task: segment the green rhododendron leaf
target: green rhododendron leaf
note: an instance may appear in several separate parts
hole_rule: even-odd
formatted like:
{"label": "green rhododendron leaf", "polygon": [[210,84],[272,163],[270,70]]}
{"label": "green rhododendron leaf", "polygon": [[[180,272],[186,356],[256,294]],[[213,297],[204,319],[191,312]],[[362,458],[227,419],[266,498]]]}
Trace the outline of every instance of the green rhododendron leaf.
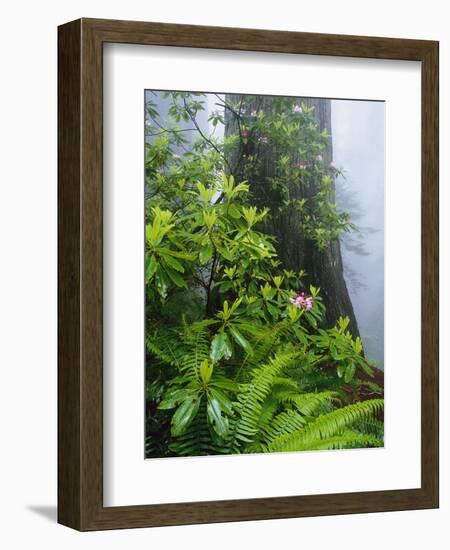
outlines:
{"label": "green rhododendron leaf", "polygon": [[147,255],[146,260],[146,282],[149,282],[152,278],[156,271],[158,266],[158,263],[155,256],[152,253],[151,255]]}
{"label": "green rhododendron leaf", "polygon": [[229,328],[230,332],[235,340],[249,355],[253,355],[253,350],[251,345],[235,326],[229,325]]}
{"label": "green rhododendron leaf", "polygon": [[170,268],[166,268],[166,271],[168,275],[175,285],[181,288],[187,288],[187,284],[183,277],[176,271]]}
{"label": "green rhododendron leaf", "polygon": [[227,359],[231,357],[232,353],[232,346],[230,341],[227,335],[223,331],[219,331],[214,337],[211,344],[210,358],[213,363],[217,362],[223,358]]}
{"label": "green rhododendron leaf", "polygon": [[171,432],[172,436],[178,436],[184,433],[195,417],[199,409],[201,399],[198,397],[186,399],[178,408],[174,414],[172,418],[171,428]]}
{"label": "green rhododendron leaf", "polygon": [[207,412],[208,420],[210,424],[214,430],[220,437],[224,437],[227,435],[229,426],[228,419],[224,416],[222,416],[222,411],[219,402],[214,398],[209,398],[207,405]]}
{"label": "green rhododendron leaf", "polygon": [[199,254],[199,259],[201,264],[205,264],[211,260],[213,253],[213,248],[211,242],[208,242],[208,244],[202,247]]}

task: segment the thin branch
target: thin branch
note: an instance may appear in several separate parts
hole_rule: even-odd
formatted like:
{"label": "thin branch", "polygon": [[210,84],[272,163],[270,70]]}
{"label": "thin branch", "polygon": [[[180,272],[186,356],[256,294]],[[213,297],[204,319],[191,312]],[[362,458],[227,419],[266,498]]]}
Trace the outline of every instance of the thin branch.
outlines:
{"label": "thin branch", "polygon": [[217,94],[214,94],[218,99],[220,101],[219,105],[230,111],[235,117],[238,129],[239,141],[239,152],[237,160],[232,170],[230,169],[230,174],[236,174],[240,166],[243,159],[243,140],[241,122],[241,112],[243,101],[243,96],[241,96],[239,110],[237,111],[233,108],[224,100]]}
{"label": "thin branch", "polygon": [[[168,131],[166,128],[155,119],[153,119],[153,121],[160,129],[164,131]],[[190,152],[190,151],[181,141],[178,145],[186,152]]]}
{"label": "thin branch", "polygon": [[218,260],[218,255],[217,250],[214,245],[211,238],[211,241],[214,248],[214,254],[211,269],[209,281],[207,287],[207,297],[205,309],[205,315],[208,316],[210,307],[211,295],[212,286],[214,279],[215,270],[217,266]]}
{"label": "thin branch", "polygon": [[195,117],[188,107],[186,102],[186,98],[183,98],[184,107],[194,125],[202,138],[215,150],[224,161],[228,167],[229,170],[231,170],[231,166],[229,164],[227,159],[216,145],[204,134],[199,126],[197,121]]}
{"label": "thin branch", "polygon": [[166,133],[171,133],[175,134],[183,132],[197,131],[196,130],[195,128],[181,129],[166,128],[159,132],[151,133],[153,132],[146,133],[147,136],[151,136],[151,137],[160,135]]}

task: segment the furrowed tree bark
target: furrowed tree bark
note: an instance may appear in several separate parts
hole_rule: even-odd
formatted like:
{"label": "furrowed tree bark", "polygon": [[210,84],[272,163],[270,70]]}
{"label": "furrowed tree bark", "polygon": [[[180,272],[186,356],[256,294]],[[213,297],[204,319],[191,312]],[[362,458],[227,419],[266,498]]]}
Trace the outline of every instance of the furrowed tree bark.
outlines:
{"label": "furrowed tree bark", "polygon": [[[326,306],[326,321],[328,326],[334,325],[339,316],[346,316],[350,319],[349,328],[354,337],[359,336],[359,331],[355,314],[344,276],[340,240],[334,240],[323,251],[319,251],[310,240],[306,242],[306,251],[304,261],[304,267],[312,284],[321,288],[321,294]],[[321,130],[326,128],[332,136],[331,113],[331,103],[329,99],[316,98],[306,100],[305,103],[315,107],[315,117]],[[330,140],[329,145],[324,154],[325,161],[331,163],[333,158],[332,141]],[[335,194],[335,182],[331,191]]]}

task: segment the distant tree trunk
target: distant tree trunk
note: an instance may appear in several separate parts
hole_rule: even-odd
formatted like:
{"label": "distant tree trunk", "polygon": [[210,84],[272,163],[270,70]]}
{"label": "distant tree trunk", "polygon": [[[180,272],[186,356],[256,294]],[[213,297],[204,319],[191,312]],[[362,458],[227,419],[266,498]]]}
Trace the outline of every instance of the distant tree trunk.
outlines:
{"label": "distant tree trunk", "polygon": [[[354,336],[359,336],[359,331],[353,307],[344,277],[340,240],[336,240],[331,242],[325,250],[319,251],[310,240],[306,244],[306,252],[304,260],[304,268],[307,272],[312,284],[321,288],[321,294],[326,306],[326,321],[329,326],[333,325],[340,316],[346,316],[350,318],[349,329]],[[320,130],[327,129],[332,136],[331,117],[331,101],[327,99],[309,99],[304,102],[315,107],[315,114]],[[332,143],[330,139],[330,145],[324,154],[324,158],[329,164],[333,158]],[[333,193],[336,191],[333,184]]]}
{"label": "distant tree trunk", "polygon": [[[350,321],[348,328],[354,337],[359,336],[358,326],[344,277],[340,241],[336,240],[332,242],[323,250],[319,250],[316,244],[305,237],[299,220],[294,217],[283,216],[268,221],[264,229],[277,238],[277,252],[284,268],[297,271],[306,270],[306,283],[321,288],[321,296],[326,307],[325,325],[329,327],[334,325],[340,316],[347,316]],[[267,149],[259,173],[254,176],[252,181],[248,181],[254,204],[260,207],[268,206],[277,207],[273,202],[273,196],[266,182],[275,175],[275,162],[279,153],[274,147]],[[315,107],[315,116],[320,130],[326,128],[331,135],[331,101],[326,99],[300,99],[304,104]],[[300,199],[315,195],[316,189],[303,189],[299,187],[290,190],[292,198]],[[236,131],[236,119],[225,112],[225,136]],[[230,165],[236,167],[234,177],[241,179],[240,168],[237,159],[230,156]],[[266,110],[270,108],[270,98],[263,98],[254,108]],[[332,159],[332,147],[330,139],[330,145],[323,155],[324,161],[330,163]],[[226,96],[234,102],[239,102],[240,95]],[[334,183],[332,191],[334,195]]]}

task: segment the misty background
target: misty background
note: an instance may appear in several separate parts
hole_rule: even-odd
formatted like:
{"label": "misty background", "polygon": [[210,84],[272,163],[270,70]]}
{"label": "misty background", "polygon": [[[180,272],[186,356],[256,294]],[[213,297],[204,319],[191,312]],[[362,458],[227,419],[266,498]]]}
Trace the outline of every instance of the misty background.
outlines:
{"label": "misty background", "polygon": [[384,360],[384,135],[385,129],[384,102],[344,100],[331,100],[333,161],[344,170],[344,177],[339,177],[336,183],[336,200],[338,207],[345,208],[350,212],[352,221],[358,228],[357,232],[342,235],[341,240],[344,269],[344,275],[354,309],[367,358],[376,360],[382,369]]}

